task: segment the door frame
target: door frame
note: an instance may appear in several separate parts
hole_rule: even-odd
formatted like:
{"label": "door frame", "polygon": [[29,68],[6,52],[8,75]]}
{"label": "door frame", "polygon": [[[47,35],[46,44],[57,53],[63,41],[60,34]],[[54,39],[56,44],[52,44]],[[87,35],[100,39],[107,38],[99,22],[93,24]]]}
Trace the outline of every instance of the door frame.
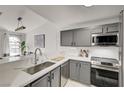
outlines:
{"label": "door frame", "polygon": [[120,39],[119,37],[120,41],[119,39],[120,44],[119,42],[120,45],[119,50],[119,60],[121,64],[121,67],[119,73],[119,85],[120,87],[124,87],[124,39],[123,41],[124,37],[124,31],[123,33],[124,29],[124,11],[123,9],[120,13],[120,28],[119,35]]}

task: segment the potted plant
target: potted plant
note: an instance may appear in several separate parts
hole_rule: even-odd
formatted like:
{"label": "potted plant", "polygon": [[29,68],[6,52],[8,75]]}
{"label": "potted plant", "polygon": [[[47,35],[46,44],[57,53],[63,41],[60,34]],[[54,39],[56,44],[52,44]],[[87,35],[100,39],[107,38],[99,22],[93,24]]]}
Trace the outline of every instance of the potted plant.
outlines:
{"label": "potted plant", "polygon": [[22,55],[26,55],[26,43],[27,42],[23,41],[21,43],[21,51]]}

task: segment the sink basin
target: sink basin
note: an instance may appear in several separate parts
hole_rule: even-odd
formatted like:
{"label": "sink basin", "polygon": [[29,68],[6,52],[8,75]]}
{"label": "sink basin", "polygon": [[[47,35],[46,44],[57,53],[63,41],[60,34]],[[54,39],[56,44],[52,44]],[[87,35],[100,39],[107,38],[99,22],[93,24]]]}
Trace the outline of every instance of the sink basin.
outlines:
{"label": "sink basin", "polygon": [[37,65],[26,69],[24,70],[22,70],[32,75],[44,69],[53,65],[54,64],[56,64],[48,61],[47,62],[40,64]]}

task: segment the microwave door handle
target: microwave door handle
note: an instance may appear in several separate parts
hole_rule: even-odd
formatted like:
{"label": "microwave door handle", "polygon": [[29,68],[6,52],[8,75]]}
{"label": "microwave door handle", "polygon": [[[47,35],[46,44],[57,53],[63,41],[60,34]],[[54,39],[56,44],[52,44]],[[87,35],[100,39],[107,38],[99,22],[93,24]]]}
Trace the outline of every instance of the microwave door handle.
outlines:
{"label": "microwave door handle", "polygon": [[94,40],[94,43],[97,43],[96,38],[95,36],[93,40]]}
{"label": "microwave door handle", "polygon": [[94,44],[94,38],[93,36],[92,41]]}
{"label": "microwave door handle", "polygon": [[96,42],[96,37],[94,35],[92,38],[92,42],[95,43],[96,43],[95,40]]}

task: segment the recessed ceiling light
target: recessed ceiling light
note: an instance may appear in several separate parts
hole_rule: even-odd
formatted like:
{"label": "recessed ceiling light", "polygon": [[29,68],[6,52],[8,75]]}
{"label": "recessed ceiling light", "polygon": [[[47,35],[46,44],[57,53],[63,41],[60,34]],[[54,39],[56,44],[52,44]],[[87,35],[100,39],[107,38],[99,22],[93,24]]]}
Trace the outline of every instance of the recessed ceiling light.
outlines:
{"label": "recessed ceiling light", "polygon": [[83,5],[86,7],[92,7],[94,5],[86,4],[88,5]]}

